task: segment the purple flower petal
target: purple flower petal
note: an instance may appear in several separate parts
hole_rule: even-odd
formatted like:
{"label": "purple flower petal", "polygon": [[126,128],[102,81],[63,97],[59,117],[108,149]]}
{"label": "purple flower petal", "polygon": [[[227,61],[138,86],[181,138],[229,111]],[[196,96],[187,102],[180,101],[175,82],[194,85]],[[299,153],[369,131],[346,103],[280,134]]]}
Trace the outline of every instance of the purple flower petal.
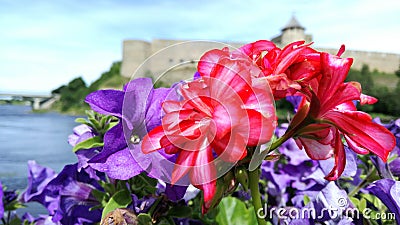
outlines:
{"label": "purple flower petal", "polygon": [[163,114],[162,107],[162,103],[167,99],[174,99],[175,95],[173,94],[175,90],[171,88],[158,88],[153,91],[150,102],[148,102],[146,112],[146,126],[147,130],[145,131],[149,131],[160,125],[161,125],[161,121]]}
{"label": "purple flower petal", "polygon": [[173,186],[169,184],[166,184],[165,193],[169,199],[173,201],[177,201],[183,198],[185,194],[188,187],[186,186],[173,185]]}
{"label": "purple flower petal", "polygon": [[89,161],[91,163],[104,163],[110,155],[111,155],[121,150],[126,148],[127,144],[125,140],[121,122],[120,122],[109,130],[108,130],[104,136],[104,145],[103,150]]}
{"label": "purple flower petal", "polygon": [[46,188],[46,198],[56,199],[56,205],[49,211],[53,218],[53,222],[59,222],[62,224],[82,224],[83,222],[92,223],[100,222],[101,217],[101,209],[91,210],[89,209],[99,204],[93,196],[91,196],[91,191],[94,189],[102,190],[96,180],[90,178],[88,174],[83,170],[80,172],[77,171],[77,164],[65,166],[58,176],[51,181],[49,183]]}
{"label": "purple flower petal", "polygon": [[100,90],[89,94],[86,98],[85,100],[90,106],[93,110],[99,113],[106,115],[112,115],[114,116],[121,117],[122,111],[124,92],[116,90]]}
{"label": "purple flower petal", "polygon": [[100,177],[97,175],[96,170],[93,169],[88,163],[89,160],[98,154],[99,151],[101,151],[101,148],[94,148],[90,149],[82,149],[78,151],[75,153],[78,159],[78,162],[77,169],[79,173],[82,169],[87,173],[88,173],[89,177],[96,180],[100,180]]}
{"label": "purple flower petal", "polygon": [[382,179],[377,181],[376,181],[369,185],[366,189],[373,194],[379,198],[386,206],[389,210],[390,212],[395,213],[396,222],[400,224],[400,181],[396,181],[389,179]]}
{"label": "purple flower petal", "polygon": [[[355,153],[346,146],[345,145],[346,159],[346,163],[344,171],[341,176],[344,177],[354,177],[357,172],[357,163],[358,165],[357,157],[356,153]],[[325,160],[320,160],[319,162],[320,166],[326,175],[330,172],[334,165],[334,159],[332,158]]]}
{"label": "purple flower petal", "polygon": [[349,207],[350,200],[348,199],[346,191],[339,189],[339,187],[332,181],[327,184],[325,188],[321,190],[321,191],[317,196],[314,205],[316,212],[319,212],[324,213],[322,218],[317,218],[322,220],[323,221],[327,220],[336,219],[331,217],[327,211],[322,209],[327,209],[331,208],[344,210]]}
{"label": "purple flower petal", "polygon": [[46,204],[45,202],[44,195],[43,191],[44,191],[47,185],[52,179],[56,177],[56,173],[51,169],[40,165],[38,164],[34,161],[28,161],[28,186],[26,190],[22,193],[23,202],[36,201],[44,205]]}
{"label": "purple flower petal", "polygon": [[130,131],[136,128],[133,127],[143,124],[144,122],[147,106],[147,105],[151,103],[153,92],[153,84],[151,78],[139,78],[129,82],[125,87],[125,91],[124,95],[121,99],[123,103],[122,106],[122,115],[118,117],[124,118]]}
{"label": "purple flower petal", "polygon": [[91,167],[99,171],[106,173],[110,177],[116,179],[122,180],[126,180],[139,174],[143,171],[143,170],[133,157],[129,149],[125,147],[125,149],[114,153],[108,156],[108,157],[104,163],[88,163]]}
{"label": "purple flower petal", "polygon": [[72,146],[74,146],[79,143],[95,136],[95,134],[90,127],[85,124],[81,124],[81,125],[76,126],[73,130],[74,133],[68,136],[68,143]]}
{"label": "purple flower petal", "polygon": [[297,112],[298,107],[300,104],[302,100],[302,97],[300,96],[287,96],[286,99],[288,101],[292,104],[294,108],[294,112]]}

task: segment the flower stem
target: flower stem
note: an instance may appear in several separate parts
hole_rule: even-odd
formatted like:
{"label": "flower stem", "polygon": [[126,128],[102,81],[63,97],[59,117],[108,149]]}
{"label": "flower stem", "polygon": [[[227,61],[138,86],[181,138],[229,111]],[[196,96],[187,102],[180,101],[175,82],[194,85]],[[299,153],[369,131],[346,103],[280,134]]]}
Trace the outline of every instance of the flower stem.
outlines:
{"label": "flower stem", "polygon": [[362,188],[367,184],[369,183],[371,177],[375,174],[376,170],[375,166],[367,175],[363,181],[351,191],[348,195],[350,197],[352,197],[357,194],[360,190]]}
{"label": "flower stem", "polygon": [[266,221],[258,216],[258,211],[263,209],[261,198],[259,190],[260,169],[260,167],[259,166],[258,168],[252,171],[249,171],[249,187],[251,191],[252,201],[258,224],[259,225],[266,225]]}

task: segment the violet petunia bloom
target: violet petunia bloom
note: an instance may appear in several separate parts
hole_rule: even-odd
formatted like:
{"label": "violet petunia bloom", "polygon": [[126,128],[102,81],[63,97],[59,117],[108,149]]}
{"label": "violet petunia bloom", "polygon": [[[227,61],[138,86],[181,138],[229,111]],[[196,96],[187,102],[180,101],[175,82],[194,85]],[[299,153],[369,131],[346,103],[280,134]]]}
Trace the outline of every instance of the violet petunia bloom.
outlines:
{"label": "violet petunia bloom", "polygon": [[162,113],[161,108],[162,102],[166,99],[172,99],[177,98],[173,88],[163,88],[153,89],[153,84],[150,78],[138,78],[128,83],[122,91],[116,90],[101,90],[91,93],[86,97],[86,101],[94,111],[106,115],[111,115],[119,118],[120,122],[104,134],[104,146],[101,152],[89,160],[89,165],[93,168],[99,171],[104,172],[110,177],[115,179],[126,180],[137,175],[146,170],[150,175],[159,179],[164,174],[169,174],[168,172],[164,172],[160,160],[167,158],[163,157],[143,154],[141,150],[141,141],[148,131],[161,124]]}
{"label": "violet petunia bloom", "polygon": [[46,215],[40,215],[36,218],[29,213],[27,212],[22,215],[21,220],[25,223],[23,224],[29,223],[27,224],[44,225],[61,225],[61,223],[57,222],[56,223],[52,221],[52,216]]}
{"label": "violet petunia bloom", "polygon": [[102,191],[104,190],[102,189],[95,179],[90,178],[88,174],[83,170],[79,173],[77,169],[77,164],[66,165],[59,175],[48,183],[44,191],[47,198],[57,199],[57,207],[50,213],[52,217],[52,221],[56,223],[76,225],[79,224],[88,223],[92,224],[100,221],[102,210],[98,209],[91,210],[91,208],[100,204],[91,193],[94,189]]}
{"label": "violet petunia bloom", "polygon": [[[22,202],[30,202],[35,201],[43,205],[48,211],[50,217],[42,218],[37,219],[37,224],[71,224],[71,225],[87,223],[95,223],[100,221],[101,217],[101,209],[90,210],[90,208],[100,204],[91,194],[92,190],[96,189],[102,191],[104,191],[97,182],[97,180],[90,178],[89,174],[82,170],[78,173],[77,164],[65,166],[63,170],[57,176],[52,170],[37,164],[33,161],[28,161],[29,169],[28,186],[22,195]],[[26,219],[31,219],[28,214]]]}
{"label": "violet petunia bloom", "polygon": [[92,128],[85,124],[81,124],[73,128],[73,131],[74,133],[68,136],[68,143],[72,146],[74,146],[79,143],[95,136],[97,136],[96,135],[92,129]]}
{"label": "violet petunia bloom", "polygon": [[395,217],[398,224],[400,224],[400,181],[396,181],[389,179],[383,179],[376,181],[366,187],[367,190],[374,195],[380,199],[386,206],[388,208],[390,212],[395,213]]}
{"label": "violet petunia bloom", "polygon": [[44,205],[50,212],[56,209],[57,200],[53,198],[48,198],[46,195],[45,189],[47,185],[50,181],[56,177],[56,173],[52,169],[42,166],[38,164],[34,161],[28,161],[28,185],[25,191],[21,194],[23,202],[30,202],[34,201]]}
{"label": "violet petunia bloom", "polygon": [[394,179],[393,178],[393,176],[400,177],[400,123],[400,119],[398,119],[387,124],[383,124],[380,119],[381,118],[377,117],[373,121],[385,127],[395,136],[396,140],[396,145],[394,149],[390,152],[389,158],[396,158],[389,163],[385,163],[380,159],[376,157],[372,156],[371,155],[371,159],[375,166],[376,166],[379,173],[382,178]]}

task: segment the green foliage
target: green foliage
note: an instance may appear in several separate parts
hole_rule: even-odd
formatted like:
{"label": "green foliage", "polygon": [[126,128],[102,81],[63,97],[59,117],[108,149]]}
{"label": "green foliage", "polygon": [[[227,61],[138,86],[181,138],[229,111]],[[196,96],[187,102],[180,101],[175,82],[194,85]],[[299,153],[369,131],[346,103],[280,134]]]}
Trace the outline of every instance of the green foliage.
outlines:
{"label": "green foliage", "polygon": [[150,215],[149,214],[141,213],[140,213],[137,218],[138,224],[141,225],[152,225],[153,223],[152,224],[152,219]]}
{"label": "green foliage", "polygon": [[91,92],[104,88],[114,88],[121,89],[124,83],[125,83],[129,80],[123,78],[120,73],[121,64],[121,60],[113,63],[108,71],[101,74],[100,78],[93,82],[89,87],[89,91]]}
{"label": "green foliage", "polygon": [[[358,105],[358,108],[363,111],[371,113],[371,112],[378,113],[386,114],[394,116],[400,116],[400,98],[397,96],[400,96],[400,81],[395,75],[382,73],[375,71],[370,71],[368,66],[364,65],[360,71],[354,70],[350,70],[348,75],[346,81],[356,81],[361,84],[363,93],[369,95],[376,97],[379,101],[373,105],[366,105],[362,106]],[[398,86],[393,86],[394,81]]]}
{"label": "green foliage", "polygon": [[97,147],[102,147],[104,144],[102,138],[98,136],[94,136],[96,137],[93,137],[81,142],[74,146],[73,151],[74,152],[75,152],[82,149],[89,149]]}
{"label": "green foliage", "polygon": [[104,208],[103,212],[102,213],[102,218],[103,218],[110,212],[118,208],[125,208],[132,202],[132,198],[129,191],[130,190],[124,189],[115,193],[110,199]]}
{"label": "green foliage", "polygon": [[243,202],[236,198],[232,197],[227,197],[223,199],[219,205],[219,211],[216,217],[216,221],[217,221],[219,225],[228,225],[233,224],[250,225],[257,224],[257,221],[255,213],[253,207],[247,208],[244,202]]}
{"label": "green foliage", "polygon": [[64,113],[77,114],[83,114],[85,110],[89,109],[88,105],[84,101],[85,97],[90,93],[97,90],[107,88],[122,89],[123,85],[130,80],[121,76],[120,73],[121,62],[119,61],[113,63],[109,71],[102,73],[99,79],[95,81],[88,87],[81,77],[76,78],[74,79],[66,85],[63,85],[56,89],[52,91],[52,94],[59,94],[61,99],[57,102],[53,108],[59,111]]}
{"label": "green foliage", "polygon": [[400,78],[400,66],[399,64],[399,69],[395,71],[395,75]]}
{"label": "green foliage", "polygon": [[64,85],[52,91],[53,94],[59,94],[60,96],[60,100],[57,105],[59,110],[62,112],[68,112],[75,108],[89,108],[85,105],[84,101],[84,98],[81,96],[86,96],[89,92],[89,91],[85,83],[81,77],[78,77],[69,82],[68,85]]}

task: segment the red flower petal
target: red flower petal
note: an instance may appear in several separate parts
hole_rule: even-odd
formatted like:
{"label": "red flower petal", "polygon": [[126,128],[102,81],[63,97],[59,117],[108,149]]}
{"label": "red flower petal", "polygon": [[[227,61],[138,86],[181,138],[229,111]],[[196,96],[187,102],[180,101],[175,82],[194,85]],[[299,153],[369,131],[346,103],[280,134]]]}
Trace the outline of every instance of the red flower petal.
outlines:
{"label": "red flower petal", "polygon": [[342,85],[346,78],[351,65],[354,59],[348,58],[343,59],[336,56],[325,53],[321,53],[321,62],[322,78],[319,83],[318,92],[317,97],[322,101],[329,101],[337,97],[336,92]]}
{"label": "red flower petal", "polygon": [[222,139],[218,141],[213,141],[212,146],[215,151],[221,159],[227,162],[230,162],[235,163],[240,160],[244,158],[247,154],[246,145],[246,139],[237,133],[234,134],[229,134],[227,135]]}
{"label": "red flower petal", "polygon": [[335,156],[335,164],[331,172],[324,178],[330,181],[337,180],[343,172],[345,167],[346,161],[346,157],[344,147],[342,142],[341,137],[338,131],[337,131],[335,137],[336,135],[335,142],[335,148],[334,152]]}
{"label": "red flower petal", "polygon": [[330,111],[324,115],[324,119],[328,120],[334,123],[346,136],[357,144],[357,145],[367,149],[377,155],[385,162],[391,150],[395,147],[396,141],[392,133],[382,126],[373,122],[370,116],[366,113],[358,111],[345,111],[341,112],[335,111]]}
{"label": "red flower petal", "polygon": [[333,153],[333,148],[332,144],[323,144],[320,142],[316,140],[305,138],[299,137],[298,139],[301,143],[305,150],[307,154],[311,159],[318,160],[324,160],[329,158],[332,157]]}
{"label": "red flower petal", "polygon": [[174,168],[172,173],[171,182],[172,186],[174,184],[190,171],[193,167],[195,165],[197,156],[199,152],[197,151],[191,151],[181,150],[179,154],[177,159],[176,160]]}
{"label": "red flower petal", "polygon": [[149,132],[143,139],[141,148],[143,153],[147,154],[154,151],[161,149],[162,147],[160,143],[161,140],[165,135],[164,131],[162,126],[158,126]]}

